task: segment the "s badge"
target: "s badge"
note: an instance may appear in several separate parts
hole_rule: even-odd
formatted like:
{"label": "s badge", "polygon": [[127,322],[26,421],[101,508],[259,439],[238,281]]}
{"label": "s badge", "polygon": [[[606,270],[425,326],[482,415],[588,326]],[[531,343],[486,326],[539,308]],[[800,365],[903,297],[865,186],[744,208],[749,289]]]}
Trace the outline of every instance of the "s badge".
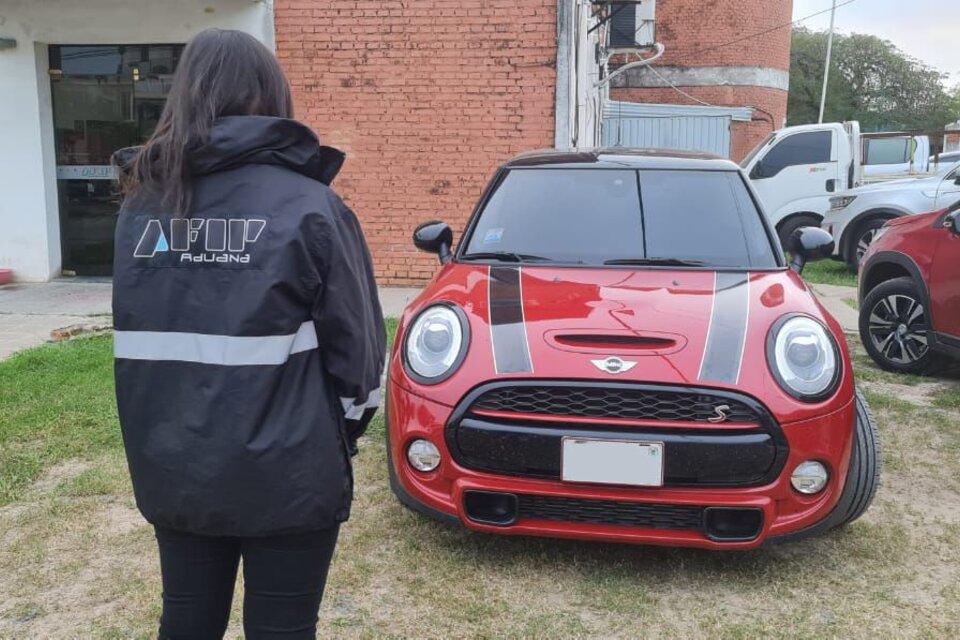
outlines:
{"label": "s badge", "polygon": [[602,360],[591,360],[591,363],[600,370],[610,374],[617,375],[629,371],[635,367],[638,363],[634,361],[626,361],[616,357],[609,357]]}

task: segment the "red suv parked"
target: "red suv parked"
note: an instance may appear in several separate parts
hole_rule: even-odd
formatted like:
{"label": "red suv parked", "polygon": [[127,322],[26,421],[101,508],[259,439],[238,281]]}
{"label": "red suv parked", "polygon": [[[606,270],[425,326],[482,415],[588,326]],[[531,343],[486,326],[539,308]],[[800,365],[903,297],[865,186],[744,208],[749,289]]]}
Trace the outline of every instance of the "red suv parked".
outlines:
{"label": "red suv parked", "polygon": [[923,215],[894,218],[879,230],[862,262],[859,286],[860,308],[859,328],[864,347],[881,368],[897,372],[921,373],[929,369],[942,354],[960,358],[960,201],[948,209]]}
{"label": "red suv parked", "polygon": [[865,512],[876,490],[880,464],[877,435],[866,404],[856,390],[842,329],[817,301],[798,274],[805,260],[829,257],[833,238],[820,228],[799,228],[789,241],[794,260],[789,267],[745,175],[730,161],[693,154],[613,150],[581,152],[547,151],[519,156],[498,170],[454,251],[451,228],[439,222],[424,224],[415,233],[416,246],[439,255],[442,265],[433,281],[403,313],[389,367],[387,430],[391,485],[401,502],[422,513],[484,532],[730,549],[753,548],[770,539],[813,534],[851,522]]}

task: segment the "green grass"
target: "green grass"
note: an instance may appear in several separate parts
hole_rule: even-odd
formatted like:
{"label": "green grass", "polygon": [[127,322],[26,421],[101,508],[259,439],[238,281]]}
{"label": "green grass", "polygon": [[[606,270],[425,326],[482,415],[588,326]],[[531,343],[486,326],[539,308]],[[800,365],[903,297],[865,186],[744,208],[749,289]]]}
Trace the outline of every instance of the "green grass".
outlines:
{"label": "green grass", "polygon": [[[476,534],[430,521],[401,507],[388,488],[382,413],[362,441],[354,464],[357,492],[351,520],[343,526],[320,616],[319,637],[326,638],[620,638],[927,638],[960,637],[960,564],[956,552],[960,527],[955,515],[960,509],[960,434],[952,417],[960,390],[947,386],[930,400],[944,409],[911,403],[913,379],[879,373],[860,380],[872,404],[884,442],[885,477],[876,501],[864,518],[846,528],[802,542],[767,546],[753,552],[727,553]],[[0,476],[14,478],[0,522],[0,637],[155,638],[160,599],[160,579],[152,531],[135,512],[114,413],[109,336],[34,349],[0,365]],[[226,637],[242,637],[238,596]],[[858,350],[858,374],[869,368]],[[387,321],[393,337],[397,322]]]}
{"label": "green grass", "polygon": [[940,390],[933,394],[933,404],[939,408],[950,409],[960,409],[960,386],[952,386]]}
{"label": "green grass", "polygon": [[857,274],[849,269],[845,263],[827,259],[817,262],[809,263],[804,269],[802,276],[808,283],[837,285],[857,287]]}
{"label": "green grass", "polygon": [[[102,335],[48,345],[22,352],[0,363],[0,506],[21,499],[24,490],[48,468],[67,459],[93,460],[109,454],[115,461],[122,452],[122,442],[115,405],[112,336]],[[74,480],[67,490],[68,494],[87,495],[118,487],[118,474],[113,473],[106,477],[101,471],[91,470]],[[388,337],[391,344],[397,328],[397,319],[386,319]],[[118,467],[120,480],[127,471],[122,463]]]}
{"label": "green grass", "polygon": [[0,363],[0,506],[21,498],[24,490],[47,468],[69,458],[91,459],[123,449],[117,419],[114,391],[112,336],[98,336],[49,345],[19,353]]}

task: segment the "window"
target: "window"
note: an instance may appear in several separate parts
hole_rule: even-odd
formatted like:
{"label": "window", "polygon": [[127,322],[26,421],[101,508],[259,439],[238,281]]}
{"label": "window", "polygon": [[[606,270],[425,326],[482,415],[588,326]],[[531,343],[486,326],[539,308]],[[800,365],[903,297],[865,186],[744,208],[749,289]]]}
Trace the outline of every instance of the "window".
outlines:
{"label": "window", "polygon": [[778,265],[761,220],[761,214],[752,200],[739,174],[734,172],[690,171],[640,171],[647,257],[664,257],[702,261],[711,266],[773,268]]}
{"label": "window", "polygon": [[759,212],[738,172],[724,171],[588,169],[513,169],[505,175],[484,207],[467,241],[464,255],[504,252],[534,256],[560,263],[599,266],[610,260],[654,258],[697,261],[709,266],[743,268],[775,268],[779,266]]}
{"label": "window", "polygon": [[791,166],[815,164],[831,162],[832,131],[817,131],[791,135],[779,141],[754,168],[750,178],[769,178],[777,175],[784,169]]}
{"label": "window", "polygon": [[888,165],[909,163],[915,147],[914,140],[910,138],[884,138],[880,139],[868,139],[864,140],[865,152],[864,165]]}
{"label": "window", "polygon": [[775,138],[775,134],[771,132],[766,138],[753,148],[740,164],[742,168],[746,169],[753,160],[760,152],[765,147]]}
{"label": "window", "polygon": [[470,239],[467,253],[505,251],[542,256],[556,261],[601,264],[607,259],[642,256],[643,236],[636,173],[632,170],[556,169],[516,169],[509,172],[499,185],[485,207]]}

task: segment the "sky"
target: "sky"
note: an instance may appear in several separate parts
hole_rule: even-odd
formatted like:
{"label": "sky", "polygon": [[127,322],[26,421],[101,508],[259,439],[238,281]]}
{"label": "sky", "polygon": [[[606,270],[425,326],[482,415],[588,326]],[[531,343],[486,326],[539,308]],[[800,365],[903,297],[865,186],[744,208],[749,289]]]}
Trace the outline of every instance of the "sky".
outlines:
{"label": "sky", "polygon": [[[960,84],[960,4],[953,0],[854,0],[851,4],[838,7],[836,15],[836,30],[846,33],[854,32],[875,35],[891,41],[903,51],[933,67],[952,75],[947,82],[948,86]],[[831,0],[794,0],[794,20],[798,19],[831,7]],[[828,30],[830,16],[828,12],[800,23],[813,29]],[[838,0],[838,6],[847,0]]]}

